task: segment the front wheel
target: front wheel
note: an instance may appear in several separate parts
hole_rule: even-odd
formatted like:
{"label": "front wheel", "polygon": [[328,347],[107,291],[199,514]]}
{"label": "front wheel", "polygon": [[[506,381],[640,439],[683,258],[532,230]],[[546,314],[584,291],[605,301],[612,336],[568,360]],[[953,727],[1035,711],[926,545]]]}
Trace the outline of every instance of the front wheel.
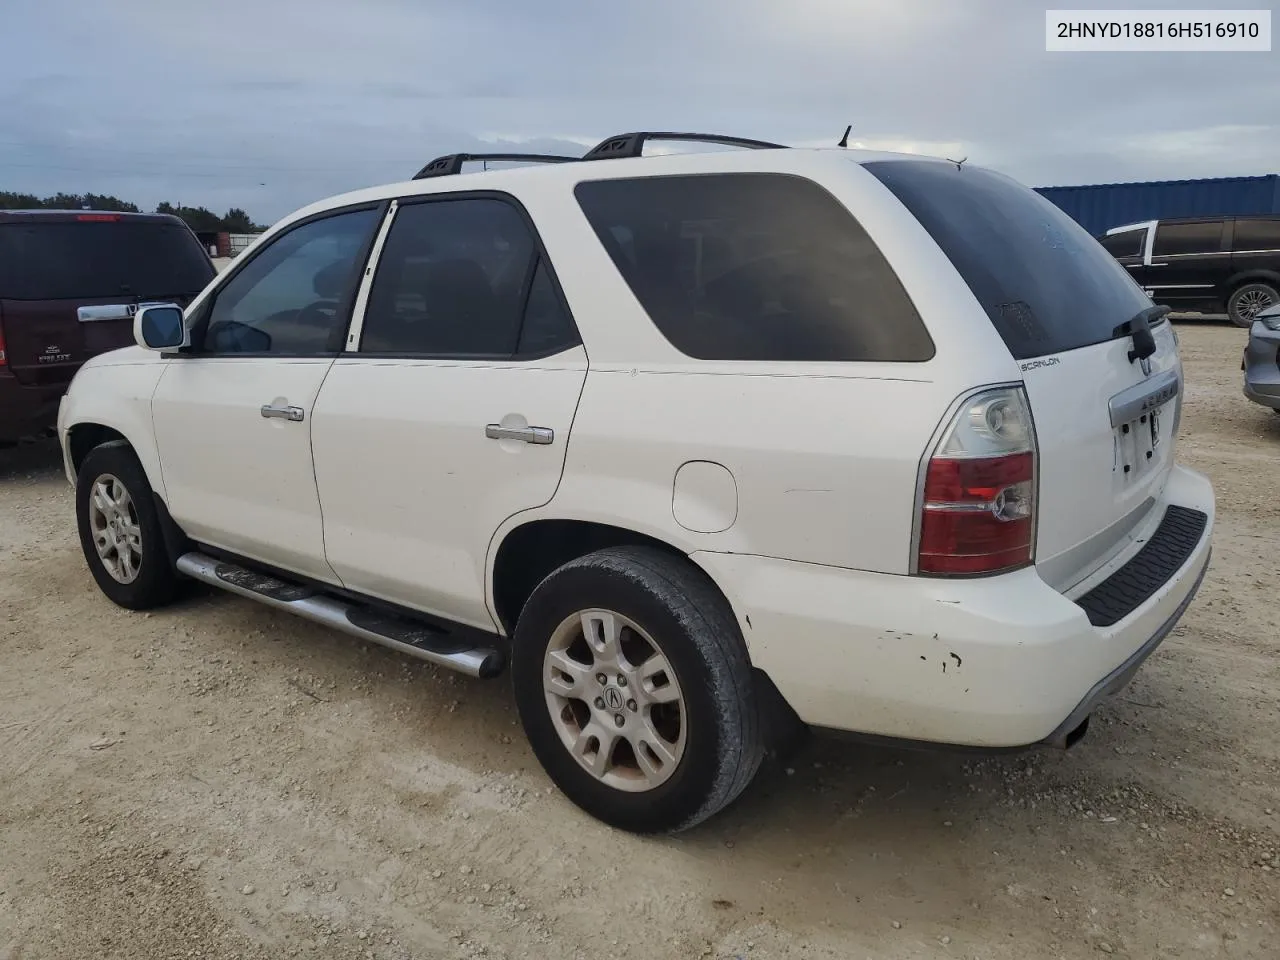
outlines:
{"label": "front wheel", "polygon": [[1272,284],[1261,282],[1250,282],[1238,287],[1229,297],[1227,305],[1228,316],[1235,325],[1242,327],[1250,327],[1257,314],[1268,307],[1280,302],[1280,293]]}
{"label": "front wheel", "polygon": [[82,549],[91,572],[103,593],[112,601],[125,608],[140,610],[160,606],[175,598],[178,580],[166,551],[160,522],[146,475],[131,447],[125,441],[114,441],[96,447],[86,457],[78,472],[76,490],[77,518]]}
{"label": "front wheel", "polygon": [[519,617],[512,654],[513,683],[521,719],[532,746],[546,772],[569,799],[596,818],[619,828],[642,833],[671,832],[695,825],[731,803],[751,781],[763,757],[763,736],[745,645],[728,604],[705,575],[687,561],[648,547],[606,549],[563,565],[539,585]]}

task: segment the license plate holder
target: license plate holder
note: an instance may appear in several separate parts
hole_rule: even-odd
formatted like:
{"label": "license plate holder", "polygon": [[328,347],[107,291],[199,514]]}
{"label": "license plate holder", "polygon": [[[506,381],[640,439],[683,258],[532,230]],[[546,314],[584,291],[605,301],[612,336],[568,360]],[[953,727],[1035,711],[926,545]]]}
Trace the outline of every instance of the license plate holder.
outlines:
{"label": "license plate holder", "polygon": [[1117,470],[1123,474],[1127,480],[1144,476],[1157,460],[1159,449],[1164,441],[1161,434],[1163,417],[1167,403],[1153,408],[1116,428]]}

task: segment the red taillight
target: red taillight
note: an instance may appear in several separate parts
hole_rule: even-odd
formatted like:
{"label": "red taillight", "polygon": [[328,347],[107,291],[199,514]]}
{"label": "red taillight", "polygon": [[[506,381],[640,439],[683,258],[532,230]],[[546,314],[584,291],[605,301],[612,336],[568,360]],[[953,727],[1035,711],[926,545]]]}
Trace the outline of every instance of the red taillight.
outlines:
{"label": "red taillight", "polygon": [[1032,423],[1024,394],[1016,388],[1002,388],[979,394],[964,403],[942,437],[926,467],[921,500],[916,572],[931,575],[974,575],[999,573],[1029,564],[1033,558],[1035,526],[1036,456]]}
{"label": "red taillight", "polygon": [[115,222],[121,219],[120,215],[113,214],[91,213],[77,215],[76,220],[86,222]]}
{"label": "red taillight", "polygon": [[918,566],[920,573],[962,575],[990,573],[1030,563],[1034,528],[1034,455],[1028,452],[990,458],[954,460],[933,459],[927,467]]}

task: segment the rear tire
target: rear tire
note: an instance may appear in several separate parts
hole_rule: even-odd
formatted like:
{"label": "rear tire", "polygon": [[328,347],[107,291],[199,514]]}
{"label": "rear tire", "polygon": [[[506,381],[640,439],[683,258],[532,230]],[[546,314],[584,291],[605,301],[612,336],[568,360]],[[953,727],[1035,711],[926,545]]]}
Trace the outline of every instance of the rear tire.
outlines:
{"label": "rear tire", "polygon": [[1228,317],[1235,325],[1246,328],[1251,326],[1255,315],[1261,310],[1280,302],[1280,292],[1272,284],[1254,281],[1243,284],[1231,293],[1227,303]]}
{"label": "rear tire", "polygon": [[98,446],[85,457],[78,474],[76,489],[77,518],[82,549],[88,566],[102,592],[117,605],[138,611],[165,605],[177,596],[178,578],[169,559],[151,487],[134,452],[125,440],[117,440]]}
{"label": "rear tire", "polygon": [[512,674],[519,714],[534,751],[549,776],[571,801],[591,815],[615,827],[638,833],[674,832],[694,826],[730,804],[752,780],[764,755],[763,731],[746,648],[731,609],[710,580],[692,564],[650,547],[604,549],[563,565],[538,585],[518,619],[512,654]]}

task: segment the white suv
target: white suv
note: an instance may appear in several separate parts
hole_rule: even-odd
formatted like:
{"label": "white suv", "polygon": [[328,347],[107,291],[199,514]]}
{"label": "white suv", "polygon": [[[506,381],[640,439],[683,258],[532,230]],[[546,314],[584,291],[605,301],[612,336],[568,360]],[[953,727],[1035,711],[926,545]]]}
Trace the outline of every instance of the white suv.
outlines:
{"label": "white suv", "polygon": [[1207,480],[1173,462],[1183,377],[1173,329],[1108,252],[1056,207],[1007,177],[956,162],[840,149],[789,149],[747,140],[737,150],[641,157],[648,138],[731,140],[694,135],[630,134],[608,140],[581,160],[458,175],[463,157],[440,158],[411,181],[348,194],[310,206],[273,227],[186,309],[144,304],[134,325],[138,345],[93,359],[78,373],[60,410],[60,433],[88,566],[109,599],[135,610],[165,603],[188,577],[482,678],[510,670],[522,722],[539,760],[567,797],[604,821],[638,832],[688,828],[731,802],[748,784],[784,720],[887,738],[989,747],[1073,743],[1097,702],[1123,685],[1185,611],[1208,565],[1215,498]]}

